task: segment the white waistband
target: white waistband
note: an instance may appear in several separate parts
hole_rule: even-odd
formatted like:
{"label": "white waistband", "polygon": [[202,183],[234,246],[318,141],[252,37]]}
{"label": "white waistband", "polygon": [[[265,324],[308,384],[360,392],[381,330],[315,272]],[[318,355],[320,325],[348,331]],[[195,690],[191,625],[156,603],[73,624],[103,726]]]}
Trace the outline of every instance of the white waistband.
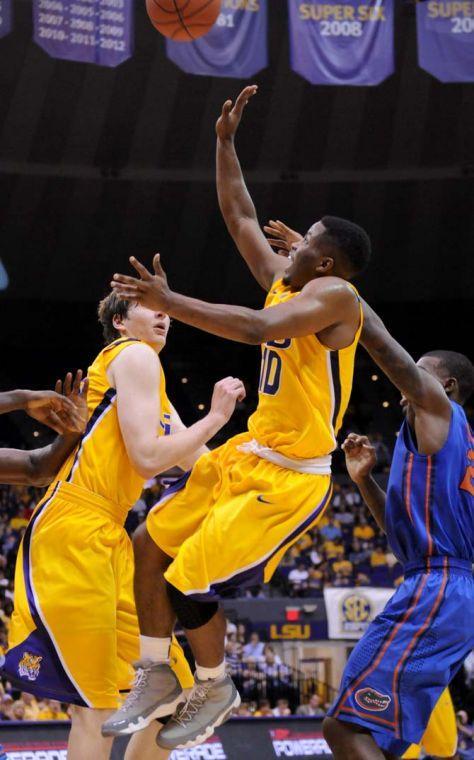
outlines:
{"label": "white waistband", "polygon": [[242,452],[255,454],[255,455],[283,468],[306,474],[331,475],[331,463],[332,459],[331,455],[320,457],[304,459],[293,459],[262,445],[257,440],[253,439],[238,446],[237,449]]}

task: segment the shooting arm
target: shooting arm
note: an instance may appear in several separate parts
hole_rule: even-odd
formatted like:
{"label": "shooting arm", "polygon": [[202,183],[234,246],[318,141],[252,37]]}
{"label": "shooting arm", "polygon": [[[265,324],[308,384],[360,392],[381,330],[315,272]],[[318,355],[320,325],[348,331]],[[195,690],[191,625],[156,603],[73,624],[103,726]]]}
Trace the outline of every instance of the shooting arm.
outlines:
{"label": "shooting arm", "polygon": [[114,359],[108,370],[109,378],[117,391],[117,411],[121,431],[130,461],[141,477],[148,479],[186,460],[212,437],[226,421],[211,412],[189,428],[166,436],[159,436],[157,432],[160,424],[159,393],[160,374],[158,357],[151,348],[145,345],[136,344],[127,348]]}
{"label": "shooting arm", "polygon": [[406,398],[415,405],[427,411],[450,417],[451,409],[449,401],[440,383],[416,364],[410,355],[389,333],[382,321],[369,305],[364,302],[364,325],[361,337],[361,343],[372,358],[402,394]]}
{"label": "shooting arm", "polygon": [[0,482],[7,484],[45,486],[51,482],[66,459],[81,439],[77,433],[59,436],[49,445],[43,448],[30,451],[25,451],[13,449],[0,449]]}
{"label": "shooting arm", "polygon": [[[184,460],[180,461],[177,465],[185,472],[190,471],[198,459],[204,454],[209,452],[209,448],[205,445],[202,445],[191,455]],[[184,431],[188,429],[186,425],[182,421],[178,413],[174,407],[171,408],[171,430],[172,434]]]}
{"label": "shooting arm", "polygon": [[347,286],[334,278],[321,278],[307,284],[300,293],[289,301],[266,309],[254,310],[244,307],[207,303],[175,293],[170,293],[167,311],[171,316],[185,323],[218,336],[244,343],[257,345],[272,340],[304,336],[317,333],[326,328],[342,321],[341,317],[349,305],[354,308],[354,296]]}
{"label": "shooting arm", "polygon": [[269,290],[278,273],[282,272],[284,268],[281,258],[273,252],[260,228],[254,205],[247,189],[235,148],[234,139],[222,139],[218,137],[216,162],[217,170],[217,189],[220,208],[228,230],[240,252],[255,278],[264,290]]}

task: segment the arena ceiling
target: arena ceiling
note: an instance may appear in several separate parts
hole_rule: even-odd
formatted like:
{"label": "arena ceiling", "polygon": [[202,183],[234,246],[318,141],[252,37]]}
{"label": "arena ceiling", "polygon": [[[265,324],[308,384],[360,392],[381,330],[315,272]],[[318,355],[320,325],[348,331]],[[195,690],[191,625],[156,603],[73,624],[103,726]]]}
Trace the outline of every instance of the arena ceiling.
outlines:
{"label": "arena ceiling", "polygon": [[[141,1],[136,9],[136,50],[132,59],[114,70],[51,59],[32,42],[31,1],[15,0],[14,32],[0,42],[0,255],[12,279],[7,298],[89,301],[101,296],[113,270],[124,267],[130,252],[148,259],[155,250],[160,250],[172,283],[184,291],[213,299],[230,299],[251,304],[260,302],[259,289],[250,282],[219,217],[214,186],[214,122],[223,101],[238,92],[241,82],[184,75],[166,58],[163,39],[150,27]],[[238,150],[262,221],[272,215],[303,229],[325,212],[354,218],[370,230],[375,246],[375,261],[360,285],[365,294],[380,301],[418,301],[468,298],[467,282],[473,282],[474,192],[474,86],[440,84],[417,66],[414,9],[401,1],[397,8],[397,73],[377,88],[312,87],[289,69],[286,0],[270,0],[270,67],[255,78],[261,90],[249,107],[238,141]]]}

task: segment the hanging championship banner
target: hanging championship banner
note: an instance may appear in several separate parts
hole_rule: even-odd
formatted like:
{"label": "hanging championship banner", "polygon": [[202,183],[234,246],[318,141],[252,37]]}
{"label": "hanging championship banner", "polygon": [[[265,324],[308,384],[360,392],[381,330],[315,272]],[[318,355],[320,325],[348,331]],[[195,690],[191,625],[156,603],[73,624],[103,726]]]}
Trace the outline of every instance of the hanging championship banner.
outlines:
{"label": "hanging championship banner", "polygon": [[433,1],[417,4],[417,21],[418,55],[420,67],[428,72],[442,82],[474,82],[474,2],[455,2],[451,1]]}
{"label": "hanging championship banner", "polygon": [[394,72],[394,0],[344,0],[333,0],[306,2],[299,0],[288,0],[290,27],[290,53],[292,69],[313,84],[336,85],[377,85]]}
{"label": "hanging championship banner", "polygon": [[191,74],[237,78],[250,78],[268,65],[267,36],[267,0],[222,0],[221,12],[214,26],[206,36],[189,43],[177,42],[167,39],[166,44],[168,58],[184,71]]}
{"label": "hanging championship banner", "polygon": [[80,62],[93,63],[103,66],[115,67],[130,57],[133,51],[133,0],[33,0],[34,41],[52,57]]}
{"label": "hanging championship banner", "polygon": [[11,32],[12,24],[12,0],[0,0],[0,38],[1,38],[7,35]]}

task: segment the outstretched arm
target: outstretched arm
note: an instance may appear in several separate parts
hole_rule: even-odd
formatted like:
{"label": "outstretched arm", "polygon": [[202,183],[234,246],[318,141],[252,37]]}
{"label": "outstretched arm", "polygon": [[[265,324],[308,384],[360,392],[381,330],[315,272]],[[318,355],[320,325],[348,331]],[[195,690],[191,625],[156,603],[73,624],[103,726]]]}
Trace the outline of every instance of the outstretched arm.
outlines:
{"label": "outstretched arm", "polygon": [[[42,422],[50,422],[49,417],[51,411],[48,406],[44,406],[42,398],[53,398],[56,404],[58,398],[68,402],[63,411],[56,406],[54,425],[64,431],[51,444],[45,447],[29,451],[6,449],[0,449],[0,482],[5,484],[45,486],[51,482],[66,459],[78,443],[87,423],[87,380],[82,381],[82,371],[78,370],[74,379],[69,372],[63,384],[59,380],[56,385],[56,392],[53,397],[45,396],[45,391],[29,397],[33,406],[32,410],[36,418]],[[28,391],[22,393],[33,394],[37,393]]]}
{"label": "outstretched arm", "polygon": [[246,186],[235,148],[234,139],[243,111],[250,97],[256,94],[258,88],[254,85],[245,88],[238,97],[234,106],[230,100],[224,103],[221,115],[216,125],[217,141],[216,163],[218,200],[223,217],[229,232],[254,276],[264,290],[268,291],[276,277],[283,269],[281,260],[272,250],[260,228],[254,205]]}
{"label": "outstretched arm", "polygon": [[372,476],[372,471],[377,461],[375,450],[366,436],[362,436],[350,433],[342,445],[345,456],[347,469],[351,478],[358,488],[363,499],[381,530],[385,533],[385,512],[386,494]]}
{"label": "outstretched arm", "polygon": [[310,281],[291,301],[279,304],[270,308],[258,310],[225,304],[214,304],[187,297],[170,290],[165,274],[161,266],[159,254],[155,254],[153,263],[155,272],[154,276],[132,256],[130,261],[142,279],[115,274],[111,286],[121,297],[137,301],[148,308],[164,311],[174,318],[212,334],[239,342],[257,345],[272,340],[305,336],[318,333],[327,328],[343,325],[349,314],[357,326],[359,318],[359,307],[352,290],[340,278],[326,277]]}
{"label": "outstretched arm", "polygon": [[379,317],[367,303],[363,301],[364,319],[364,325],[361,337],[361,343],[373,359],[407,400],[421,409],[450,419],[451,413],[451,407],[447,396],[441,384],[427,372],[417,365],[405,349],[392,337]]}

